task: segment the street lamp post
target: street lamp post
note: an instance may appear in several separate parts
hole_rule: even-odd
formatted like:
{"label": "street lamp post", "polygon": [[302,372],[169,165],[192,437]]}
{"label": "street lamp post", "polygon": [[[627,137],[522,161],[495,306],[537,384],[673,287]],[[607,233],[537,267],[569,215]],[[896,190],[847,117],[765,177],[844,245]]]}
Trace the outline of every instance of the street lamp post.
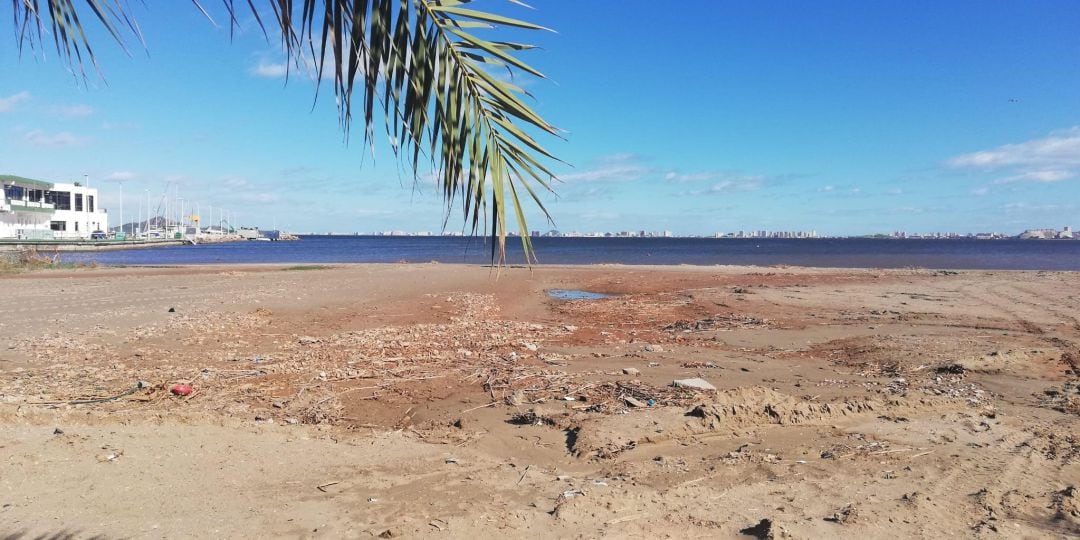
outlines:
{"label": "street lamp post", "polygon": [[119,192],[119,199],[120,229],[122,235],[124,232],[123,203],[123,180],[118,181],[120,187]]}

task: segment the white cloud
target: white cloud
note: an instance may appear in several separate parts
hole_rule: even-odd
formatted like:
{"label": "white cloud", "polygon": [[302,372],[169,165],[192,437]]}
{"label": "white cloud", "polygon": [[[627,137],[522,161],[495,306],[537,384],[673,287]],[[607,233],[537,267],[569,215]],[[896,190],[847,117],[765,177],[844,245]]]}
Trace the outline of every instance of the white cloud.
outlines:
{"label": "white cloud", "polygon": [[990,193],[989,188],[985,187],[976,188],[971,190],[971,194],[977,196],[984,196]]}
{"label": "white cloud", "polygon": [[105,178],[105,180],[116,181],[126,181],[134,179],[136,175],[130,171],[118,171],[108,174]]}
{"label": "white cloud", "polygon": [[262,61],[260,61],[257,65],[249,70],[250,74],[258,77],[267,78],[281,78],[286,76],[288,72],[288,66],[286,62],[277,63]]}
{"label": "white cloud", "polygon": [[0,113],[9,112],[13,110],[18,103],[28,100],[30,97],[30,93],[26,91],[23,91],[10,96],[0,98]]}
{"label": "white cloud", "polygon": [[830,192],[834,190],[835,190],[835,186],[831,185],[827,185],[818,189],[819,192]]}
{"label": "white cloud", "polygon": [[244,178],[236,176],[227,176],[222,178],[226,187],[237,189],[246,188],[251,187],[251,183]]}
{"label": "white cloud", "polygon": [[756,190],[760,188],[764,180],[764,176],[742,176],[740,177],[734,177],[725,179],[711,186],[708,191],[712,193],[717,193],[733,191],[749,191]]}
{"label": "white cloud", "polygon": [[630,181],[637,180],[649,174],[654,173],[655,170],[640,163],[638,157],[632,154],[622,153],[602,157],[597,160],[594,168],[585,171],[559,175],[558,179],[564,182]]}
{"label": "white cloud", "polygon": [[1069,129],[1054,133],[1047,137],[1015,144],[1008,144],[991,149],[958,156],[947,161],[948,165],[955,168],[968,168],[991,169],[1007,167],[1054,167],[1058,168],[1080,166],[1080,125]]}
{"label": "white cloud", "polygon": [[1056,182],[1072,178],[1076,176],[1075,172],[1064,170],[1037,170],[1018,174],[994,181],[993,184],[998,185],[1020,182],[1036,182],[1045,183]]}
{"label": "white cloud", "polygon": [[85,118],[91,116],[95,112],[93,108],[87,105],[80,104],[78,105],[59,106],[52,109],[54,113],[60,116],[71,118]]}
{"label": "white cloud", "polygon": [[703,195],[743,191],[752,191],[760,189],[767,178],[761,175],[731,175],[716,183],[706,189],[686,191],[678,193],[678,196],[691,197]]}
{"label": "white cloud", "polygon": [[1073,205],[1045,204],[1033,204],[1025,202],[1007,203],[1001,207],[1006,213],[1037,212],[1051,212],[1069,210],[1073,209]]}
{"label": "white cloud", "polygon": [[77,136],[69,132],[62,132],[51,134],[38,129],[24,132],[23,136],[24,140],[34,146],[43,147],[72,147],[84,145],[89,139]]}
{"label": "white cloud", "polygon": [[708,181],[716,180],[725,176],[725,173],[714,171],[706,171],[690,173],[680,173],[671,171],[665,174],[664,179],[671,182],[683,183],[685,182]]}

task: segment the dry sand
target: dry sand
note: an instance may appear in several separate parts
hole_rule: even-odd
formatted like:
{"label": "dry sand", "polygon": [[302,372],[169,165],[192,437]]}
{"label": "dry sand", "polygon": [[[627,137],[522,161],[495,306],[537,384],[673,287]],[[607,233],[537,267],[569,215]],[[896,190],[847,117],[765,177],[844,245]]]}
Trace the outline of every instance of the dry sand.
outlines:
{"label": "dry sand", "polygon": [[[1042,272],[953,272],[721,267],[546,267],[504,270],[498,280],[486,267],[435,265],[358,265],[302,270],[271,266],[110,269],[39,272],[0,278],[0,535],[4,538],[168,537],[715,538],[1078,537],[1080,527],[1080,275]],[[544,295],[550,288],[594,290],[617,295],[598,301],[558,301]],[[718,391],[672,388],[672,380],[698,377]],[[168,393],[173,383],[190,383],[196,392],[184,398]]]}

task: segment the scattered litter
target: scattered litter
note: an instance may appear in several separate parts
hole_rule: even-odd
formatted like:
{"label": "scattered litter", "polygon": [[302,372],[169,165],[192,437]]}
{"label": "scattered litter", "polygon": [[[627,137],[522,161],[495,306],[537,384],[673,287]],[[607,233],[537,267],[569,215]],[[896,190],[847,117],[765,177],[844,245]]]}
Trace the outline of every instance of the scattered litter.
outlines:
{"label": "scattered litter", "polygon": [[699,378],[692,378],[688,379],[673,380],[672,386],[680,388],[690,388],[700,390],[716,391],[717,388],[703,379]]}
{"label": "scattered litter", "polygon": [[192,386],[185,384],[174,384],[169,389],[172,394],[178,396],[186,396],[190,395],[193,391]]}
{"label": "scattered litter", "polygon": [[624,368],[622,369],[622,373],[626,375],[636,376],[640,374],[640,370],[639,369],[630,367],[631,368]]}
{"label": "scattered litter", "polygon": [[319,491],[326,492],[326,488],[330,486],[336,485],[340,483],[340,481],[332,481],[330,482],[324,483],[317,486],[316,487]]}
{"label": "scattered litter", "polygon": [[[98,457],[98,462],[114,462],[120,458],[123,454],[123,450],[113,450],[106,454],[102,455]],[[109,450],[106,446],[104,449]]]}
{"label": "scattered litter", "polygon": [[858,514],[857,510],[852,503],[847,505],[833,513],[830,517],[823,518],[827,521],[834,522],[840,524],[845,524],[853,521],[857,518]]}
{"label": "scattered litter", "polygon": [[459,462],[458,458],[454,457],[449,457],[445,458],[445,463],[448,464],[458,464]]}
{"label": "scattered litter", "polygon": [[[725,330],[766,327],[770,325],[769,319],[758,319],[750,316],[730,315],[715,315],[715,316],[695,321],[679,320],[664,327],[664,330],[673,331],[691,332],[718,329]],[[746,290],[740,288],[736,290]]]}

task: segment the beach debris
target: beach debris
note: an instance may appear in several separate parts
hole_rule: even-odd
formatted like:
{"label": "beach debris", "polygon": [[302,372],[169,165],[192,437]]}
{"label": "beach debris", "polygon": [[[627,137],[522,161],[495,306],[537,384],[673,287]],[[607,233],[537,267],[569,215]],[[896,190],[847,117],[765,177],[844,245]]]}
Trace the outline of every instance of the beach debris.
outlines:
{"label": "beach debris", "polygon": [[578,496],[584,496],[585,492],[581,490],[577,489],[565,490],[567,491],[562,492],[560,496],[565,499],[572,498]]}
{"label": "beach debris", "polygon": [[525,404],[528,402],[527,398],[525,394],[522,390],[516,390],[506,398],[507,404],[513,406],[520,406]]}
{"label": "beach debris", "polygon": [[274,408],[282,409],[286,407],[286,402],[281,400],[274,400],[271,405]]}
{"label": "beach debris", "polygon": [[335,485],[340,484],[340,481],[331,481],[316,486],[316,490],[317,489],[322,492],[326,492],[327,487]]}
{"label": "beach debris", "polygon": [[117,461],[123,454],[123,450],[117,450],[111,449],[107,446],[101,448],[109,453],[98,456],[98,461],[104,463],[109,463]]}
{"label": "beach debris", "polygon": [[574,332],[578,330],[578,327],[574,325],[565,325],[562,327],[565,331],[570,332]]}
{"label": "beach debris", "polygon": [[177,396],[186,396],[190,395],[193,391],[192,386],[187,384],[173,384],[169,389],[170,393]]}
{"label": "beach debris", "polygon": [[541,408],[533,408],[526,411],[512,415],[508,423],[518,425],[553,425],[557,422],[553,419],[553,414]]}
{"label": "beach debris", "polygon": [[461,411],[461,415],[462,414],[489,407],[493,406],[498,404],[497,400],[489,403],[482,405],[474,407]]}
{"label": "beach debris", "polygon": [[718,390],[715,386],[701,378],[690,378],[688,379],[679,379],[672,382],[672,387],[683,388],[689,388],[699,390],[714,391]]}
{"label": "beach debris", "polygon": [[458,464],[459,462],[458,458],[451,456],[447,457],[446,457],[444,462],[447,464]]}
{"label": "beach debris", "polygon": [[849,503],[824,519],[828,521],[840,524],[844,524],[852,522],[857,518],[858,512],[853,504]]}
{"label": "beach debris", "polygon": [[626,375],[636,376],[640,374],[640,370],[636,368],[628,367],[630,368],[624,368],[622,369],[622,373]]}
{"label": "beach debris", "polygon": [[647,344],[642,347],[642,351],[647,352],[664,352],[664,348],[660,345],[651,344]]}
{"label": "beach debris", "polygon": [[171,307],[166,311],[169,313],[175,313],[176,311],[177,310],[173,307]]}
{"label": "beach debris", "polygon": [[1080,415],[1080,384],[1069,381],[1058,387],[1053,386],[1045,389],[1041,394],[1036,394],[1039,400],[1039,405],[1043,407],[1052,409],[1064,413]]}
{"label": "beach debris", "polygon": [[1060,362],[1068,368],[1065,374],[1071,373],[1074,375],[1080,376],[1080,362],[1074,354],[1066,351],[1060,356]]}
{"label": "beach debris", "polygon": [[64,431],[60,428],[58,427],[54,429],[53,434],[56,435],[60,435],[64,434]]}
{"label": "beach debris", "polygon": [[642,408],[647,406],[647,404],[631,396],[624,396],[623,400],[629,405],[636,408]]}
{"label": "beach debris", "polygon": [[962,365],[958,363],[948,363],[937,366],[934,369],[935,372],[940,374],[945,373],[951,374],[962,375],[966,372],[966,368]]}
{"label": "beach debris", "polygon": [[763,319],[742,315],[728,315],[718,314],[714,316],[694,321],[684,320],[678,320],[664,327],[664,330],[673,331],[692,332],[718,329],[725,330],[768,327],[772,323],[767,319]]}
{"label": "beach debris", "polygon": [[771,540],[775,538],[774,534],[772,530],[773,524],[772,520],[768,518],[762,518],[757,524],[741,529],[739,532],[744,535],[751,536],[759,540]]}
{"label": "beach debris", "polygon": [[1080,518],[1080,490],[1071,485],[1059,491],[1054,492],[1052,496],[1053,506],[1055,510],[1055,519],[1063,519],[1067,516],[1071,516],[1075,518]]}
{"label": "beach debris", "polygon": [[[139,380],[129,389],[116,395],[100,398],[84,399],[65,402],[69,405],[81,405],[102,403],[116,400],[133,394],[138,391],[149,387],[151,385],[145,381]],[[52,402],[55,403],[65,403],[63,402]]]}
{"label": "beach debris", "polygon": [[523,341],[521,344],[521,346],[531,352],[535,352],[537,351],[539,347],[534,343]]}
{"label": "beach debris", "polygon": [[317,338],[309,336],[300,336],[298,339],[298,343],[302,345],[309,345],[318,343],[320,340]]}
{"label": "beach debris", "polygon": [[682,368],[701,369],[718,369],[719,367],[715,362],[688,361],[681,364]]}
{"label": "beach debris", "polygon": [[515,485],[520,485],[520,484],[526,477],[532,466],[533,465],[527,465],[524,470],[522,474],[519,478]]}

